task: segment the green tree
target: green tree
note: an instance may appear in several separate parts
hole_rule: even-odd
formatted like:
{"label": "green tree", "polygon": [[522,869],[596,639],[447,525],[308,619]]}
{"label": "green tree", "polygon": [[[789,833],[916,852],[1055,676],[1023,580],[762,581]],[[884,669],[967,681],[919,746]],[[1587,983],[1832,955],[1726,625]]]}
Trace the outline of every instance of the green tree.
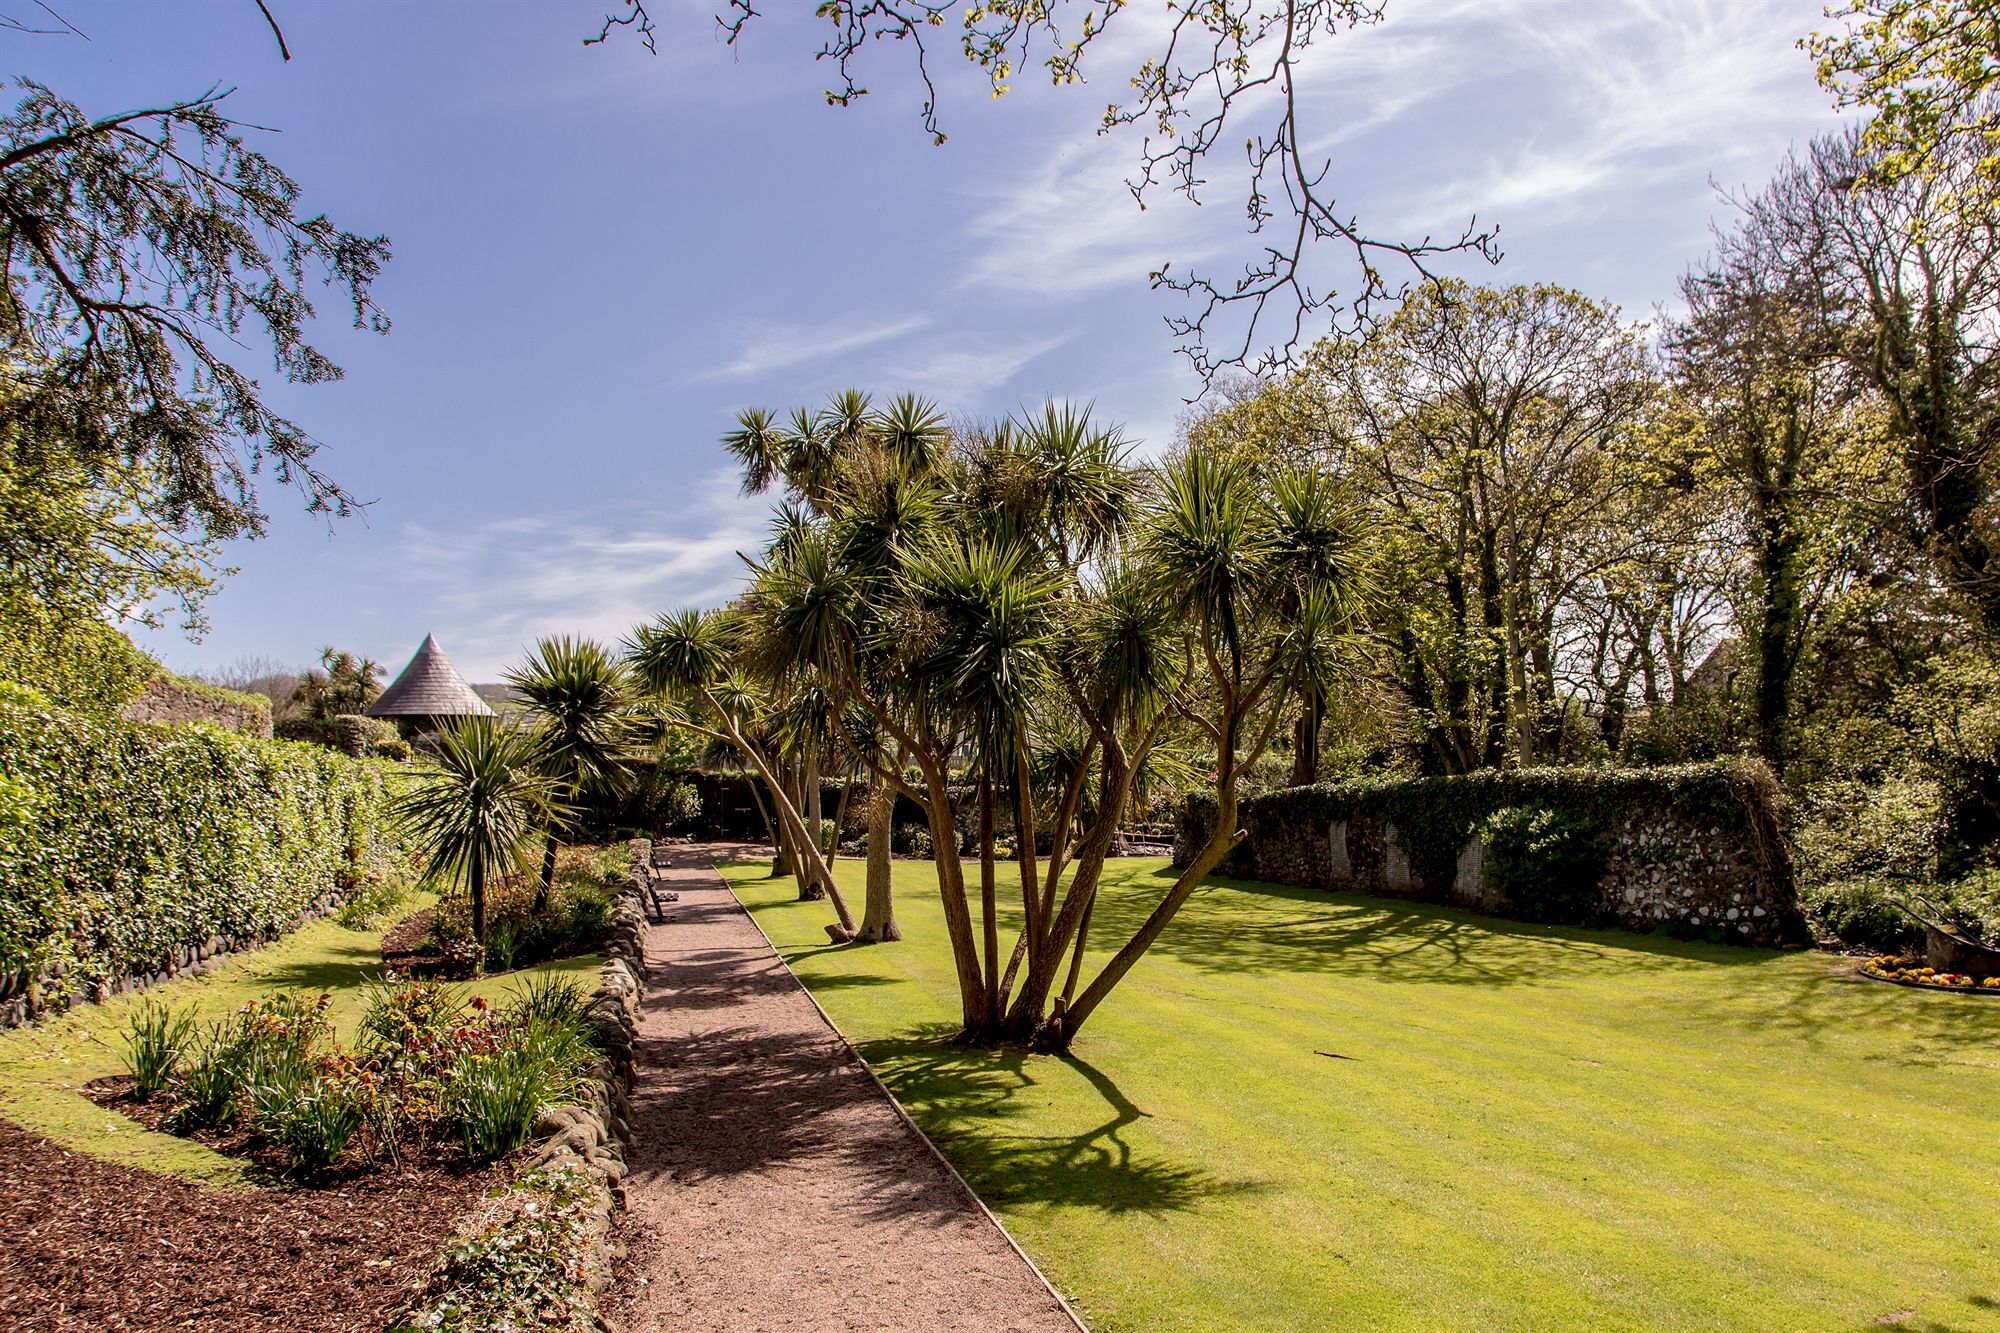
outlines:
{"label": "green tree", "polygon": [[370,659],[328,646],[322,650],[320,667],[305,672],[288,701],[293,713],[278,728],[284,737],[331,745],[337,743],[336,723],[339,718],[363,713],[380,694],[382,667]]}
{"label": "green tree", "polygon": [[2000,441],[2000,365],[1989,330],[2000,315],[2000,199],[1972,189],[1984,167],[1979,150],[1960,139],[1943,142],[1925,171],[1885,182],[1870,175],[1876,157],[1857,129],[1820,138],[1785,162],[1767,188],[1744,201],[1739,225],[1724,239],[1723,253],[1754,251],[1811,301],[1809,336],[1820,340],[1880,403],[1888,438],[1902,459],[1901,498],[1913,544],[1960,599],[1984,639],[2000,643],[2000,515],[1993,500],[1996,441]]}
{"label": "green tree", "polygon": [[798,858],[798,878],[815,886],[833,903],[837,919],[827,930],[836,942],[854,937],[856,925],[819,846],[810,839],[792,792],[788,791],[756,720],[771,713],[773,700],[755,690],[735,673],[731,627],[719,613],[688,610],[661,616],[655,622],[637,627],[627,645],[628,660],[646,688],[655,696],[667,723],[732,748],[764,783],[774,813]]}
{"label": "green tree", "polygon": [[[504,677],[522,699],[534,727],[540,764],[572,803],[594,798],[615,798],[623,792],[628,775],[626,749],[635,737],[632,690],[625,667],[602,645],[593,640],[561,637],[539,639],[525,662]],[[546,910],[554,882],[559,840],[574,831],[566,820],[556,819],[548,827],[533,911]]]}
{"label": "green tree", "polygon": [[532,731],[485,715],[450,719],[441,729],[433,761],[419,768],[392,808],[422,858],[424,882],[446,888],[464,887],[470,898],[473,935],[485,949],[487,888],[496,875],[527,870],[534,847],[546,828],[566,812],[558,784],[542,769],[539,739]]}
{"label": "green tree", "polygon": [[1844,107],[1863,107],[1873,112],[1864,134],[1872,154],[1869,176],[1886,184],[1932,170],[1948,158],[1970,151],[1979,161],[1975,177],[1964,183],[1987,195],[2000,180],[2000,111],[1991,95],[2000,76],[2000,5],[1993,0],[1851,0],[1829,9],[1829,16],[1848,21],[1839,32],[1812,35],[1802,43],[1814,56],[1819,79]]}
{"label": "green tree", "polygon": [[223,92],[94,119],[41,84],[21,80],[22,99],[0,122],[0,336],[21,393],[18,411],[33,437],[59,440],[91,474],[118,466],[149,488],[149,505],[170,528],[229,538],[263,529],[254,478],[267,465],[281,482],[299,487],[311,509],[345,513],[353,499],[314,462],[318,444],[301,426],[271,409],[259,384],[235,364],[250,334],[269,347],[278,371],[294,383],[319,383],[339,378],[340,369],[307,340],[316,283],[341,293],[357,327],[385,334],[389,326],[370,290],[389,254],[388,241],[340,230],[324,215],[304,212],[297,183],[244,141],[241,127],[222,113]]}
{"label": "green tree", "polygon": [[[925,463],[887,445],[880,427],[841,433],[825,480],[780,527],[746,594],[721,615],[717,638],[735,672],[762,683],[811,678],[839,705],[829,716],[867,715],[888,742],[845,735],[851,756],[926,814],[967,1039],[1067,1044],[1227,849],[1227,836],[1191,878],[1183,877],[1102,975],[1081,973],[1098,881],[1139,775],[1164,733],[1182,723],[1221,749],[1217,773],[1231,801],[1299,688],[1329,676],[1346,610],[1336,595],[1352,545],[1330,487],[1306,472],[1272,476],[1206,451],[1150,477],[1125,462],[1119,437],[1074,410],[1052,405],[1038,414],[963,433],[949,452],[927,451]],[[1001,814],[1010,815],[1024,931],[1011,943],[1000,938],[997,838]],[[960,825],[972,827],[980,882],[974,895],[958,852]],[[1204,551],[1211,597],[1187,601]]]}

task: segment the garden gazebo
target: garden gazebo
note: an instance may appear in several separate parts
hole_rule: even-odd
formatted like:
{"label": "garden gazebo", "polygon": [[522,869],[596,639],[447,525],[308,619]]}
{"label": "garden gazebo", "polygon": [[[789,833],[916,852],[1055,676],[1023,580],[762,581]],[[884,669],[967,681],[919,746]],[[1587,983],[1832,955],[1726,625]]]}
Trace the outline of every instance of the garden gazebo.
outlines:
{"label": "garden gazebo", "polygon": [[428,634],[399,676],[366,710],[369,716],[394,720],[407,732],[430,730],[443,718],[473,715],[492,716],[492,710],[451,664],[432,634]]}

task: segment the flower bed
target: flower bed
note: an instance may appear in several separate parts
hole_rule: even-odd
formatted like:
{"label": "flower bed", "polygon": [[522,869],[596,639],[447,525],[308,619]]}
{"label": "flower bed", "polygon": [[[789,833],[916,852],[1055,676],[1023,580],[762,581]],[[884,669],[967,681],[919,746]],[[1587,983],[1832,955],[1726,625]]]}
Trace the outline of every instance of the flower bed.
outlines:
{"label": "flower bed", "polygon": [[1965,973],[1942,971],[1930,966],[1889,955],[1880,955],[1861,964],[1860,973],[1874,979],[1909,986],[2000,997],[2000,975],[1980,977]]}
{"label": "flower bed", "polygon": [[[563,848],[558,856],[556,880],[549,902],[540,912],[533,906],[539,882],[529,876],[511,875],[497,883],[489,895],[485,968],[489,971],[510,971],[553,959],[600,951],[611,927],[616,895],[626,875],[624,846]],[[469,903],[454,897],[411,916],[384,935],[382,949],[385,965],[412,976],[469,978],[481,953],[472,935]]]}
{"label": "flower bed", "polygon": [[601,1057],[589,994],[572,980],[554,979],[526,984],[515,1000],[498,1010],[433,983],[388,981],[375,988],[353,1045],[336,1040],[329,1019],[331,996],[282,993],[251,1001],[232,1016],[198,1026],[189,1016],[149,1002],[134,1016],[127,1038],[128,1079],[100,1092],[147,1124],[193,1137],[297,1178],[347,1175],[381,1166],[491,1161],[527,1142],[542,1111],[578,1096]]}
{"label": "flower bed", "polygon": [[597,1326],[597,1297],[610,1280],[612,1212],[622,1203],[625,1147],[631,1140],[629,1093],[635,1074],[633,1051],[644,973],[644,892],[650,876],[650,841],[638,839],[629,844],[629,858],[614,909],[598,991],[587,1009],[606,1055],[595,1064],[576,1105],[548,1108],[538,1118],[533,1132],[541,1140],[522,1173],[465,1223],[393,1326],[398,1332],[549,1328],[582,1333]]}

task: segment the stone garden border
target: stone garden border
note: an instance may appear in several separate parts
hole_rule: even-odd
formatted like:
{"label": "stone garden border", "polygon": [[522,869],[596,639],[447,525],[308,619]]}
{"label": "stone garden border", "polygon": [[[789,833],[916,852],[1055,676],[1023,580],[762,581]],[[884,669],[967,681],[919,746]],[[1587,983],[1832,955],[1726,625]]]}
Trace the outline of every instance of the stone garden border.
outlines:
{"label": "stone garden border", "polygon": [[199,975],[224,958],[264,948],[337,911],[350,895],[332,890],[312,901],[295,917],[283,925],[244,935],[211,937],[202,943],[176,949],[152,971],[122,975],[97,984],[88,995],[73,995],[59,986],[65,975],[60,969],[32,978],[29,973],[0,974],[0,1032],[17,1027],[47,1015],[60,1014],[79,1002],[101,1003],[114,995],[141,992],[183,977]]}
{"label": "stone garden border", "polygon": [[462,1224],[421,1288],[390,1326],[397,1331],[488,1327],[518,1310],[525,1326],[583,1330],[598,1326],[597,1302],[610,1283],[615,1249],[611,1236],[613,1216],[624,1204],[625,1154],[632,1140],[630,1094],[636,1074],[634,1045],[644,984],[646,915],[644,903],[651,876],[651,840],[634,838],[626,881],[617,894],[597,990],[587,1012],[597,1022],[606,1054],[598,1061],[588,1095],[577,1104],[544,1110],[534,1129],[534,1141],[513,1181]]}

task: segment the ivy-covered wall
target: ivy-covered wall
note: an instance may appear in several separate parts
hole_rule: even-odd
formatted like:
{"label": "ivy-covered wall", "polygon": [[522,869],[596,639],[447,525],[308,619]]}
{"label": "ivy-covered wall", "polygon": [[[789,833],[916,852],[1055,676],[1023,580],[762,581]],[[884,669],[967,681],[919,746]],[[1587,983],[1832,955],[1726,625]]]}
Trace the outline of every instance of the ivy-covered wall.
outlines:
{"label": "ivy-covered wall", "polygon": [[[1755,944],[1789,944],[1807,939],[1782,829],[1782,790],[1761,762],[1730,762],[1630,770],[1534,769],[1364,784],[1320,785],[1261,794],[1241,803],[1239,824],[1249,835],[1224,861],[1218,872],[1231,877],[1421,899],[1566,924],[1607,924]],[[1194,797],[1182,810],[1174,860],[1184,866],[1215,825],[1213,799]]]}
{"label": "ivy-covered wall", "polygon": [[59,710],[20,686],[0,685],[0,1008],[24,1012],[98,994],[111,984],[183,970],[217,954],[273,937],[330,905],[362,876],[406,870],[407,859],[386,823],[385,808],[399,766],[347,758],[322,747],[253,739],[206,726],[168,728]]}

